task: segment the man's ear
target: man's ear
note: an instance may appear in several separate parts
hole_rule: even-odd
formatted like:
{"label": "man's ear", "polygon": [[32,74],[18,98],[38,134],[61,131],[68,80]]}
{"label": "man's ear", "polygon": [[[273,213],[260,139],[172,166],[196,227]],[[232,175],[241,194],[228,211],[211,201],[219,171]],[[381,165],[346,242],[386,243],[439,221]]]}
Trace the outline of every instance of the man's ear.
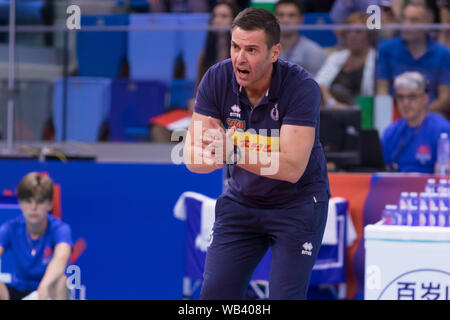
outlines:
{"label": "man's ear", "polygon": [[278,58],[281,52],[282,48],[280,43],[274,45],[271,50],[271,58],[273,64]]}

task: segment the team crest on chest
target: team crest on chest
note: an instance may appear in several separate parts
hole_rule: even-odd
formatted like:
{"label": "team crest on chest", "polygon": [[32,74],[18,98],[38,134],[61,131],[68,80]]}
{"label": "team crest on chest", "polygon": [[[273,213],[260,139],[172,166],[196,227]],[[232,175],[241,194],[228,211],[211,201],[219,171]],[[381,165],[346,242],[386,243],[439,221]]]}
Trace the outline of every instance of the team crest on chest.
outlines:
{"label": "team crest on chest", "polygon": [[277,121],[279,120],[279,114],[278,107],[278,103],[276,103],[273,108],[272,108],[270,112],[270,117],[271,115],[272,120]]}

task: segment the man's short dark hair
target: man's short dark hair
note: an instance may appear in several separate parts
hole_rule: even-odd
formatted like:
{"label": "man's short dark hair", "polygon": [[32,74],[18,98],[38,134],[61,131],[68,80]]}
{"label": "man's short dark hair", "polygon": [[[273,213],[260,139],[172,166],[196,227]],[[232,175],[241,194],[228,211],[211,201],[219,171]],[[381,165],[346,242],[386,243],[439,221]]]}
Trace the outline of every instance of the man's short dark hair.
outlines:
{"label": "man's short dark hair", "polygon": [[304,14],[305,10],[303,2],[302,2],[298,0],[279,0],[275,5],[275,13],[278,6],[284,4],[291,4],[297,7],[299,14],[300,15],[302,16]]}
{"label": "man's short dark hair", "polygon": [[264,30],[266,35],[266,41],[269,49],[280,42],[280,26],[278,20],[273,13],[263,8],[257,7],[249,7],[240,12],[233,21],[231,27],[232,31],[236,27],[240,28],[247,31],[260,30]]}

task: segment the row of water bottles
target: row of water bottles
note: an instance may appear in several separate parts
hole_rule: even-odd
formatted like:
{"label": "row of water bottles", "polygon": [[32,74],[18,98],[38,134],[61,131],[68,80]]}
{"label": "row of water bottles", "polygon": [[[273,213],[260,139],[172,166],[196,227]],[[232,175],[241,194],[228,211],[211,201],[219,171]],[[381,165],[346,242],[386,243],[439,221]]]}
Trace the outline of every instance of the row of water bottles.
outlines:
{"label": "row of water bottles", "polygon": [[428,179],[424,192],[419,193],[415,192],[401,192],[397,205],[387,204],[382,214],[382,223],[386,225],[426,226],[430,226],[449,227],[450,182],[445,179],[440,179],[437,185],[435,179]]}

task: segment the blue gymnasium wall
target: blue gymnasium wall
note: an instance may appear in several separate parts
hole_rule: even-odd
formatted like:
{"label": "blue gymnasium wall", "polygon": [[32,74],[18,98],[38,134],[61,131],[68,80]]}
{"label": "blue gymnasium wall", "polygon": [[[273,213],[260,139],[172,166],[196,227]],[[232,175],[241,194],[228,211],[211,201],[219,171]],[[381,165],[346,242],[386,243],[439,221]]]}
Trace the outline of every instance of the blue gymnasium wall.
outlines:
{"label": "blue gymnasium wall", "polygon": [[81,283],[86,286],[86,299],[181,299],[184,264],[185,224],[173,217],[173,207],[183,191],[194,191],[216,198],[221,192],[222,171],[204,175],[190,173],[184,166],[168,164],[102,164],[87,162],[52,162],[40,163],[32,161],[0,161],[0,192],[4,189],[14,189],[22,176],[31,171],[46,171],[62,188],[62,218],[72,227],[73,239],[84,238],[87,243],[87,248],[76,263],[81,269]]}

